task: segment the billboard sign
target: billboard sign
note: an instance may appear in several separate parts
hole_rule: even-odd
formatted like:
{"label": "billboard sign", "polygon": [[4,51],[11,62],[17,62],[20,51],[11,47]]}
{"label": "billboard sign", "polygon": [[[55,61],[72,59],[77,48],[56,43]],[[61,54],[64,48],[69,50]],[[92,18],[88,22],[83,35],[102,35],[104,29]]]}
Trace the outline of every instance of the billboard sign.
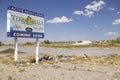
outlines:
{"label": "billboard sign", "polygon": [[31,38],[44,38],[44,14],[43,14],[36,12],[31,11],[16,7],[12,6],[9,6],[7,10],[7,36],[10,37],[16,37]]}

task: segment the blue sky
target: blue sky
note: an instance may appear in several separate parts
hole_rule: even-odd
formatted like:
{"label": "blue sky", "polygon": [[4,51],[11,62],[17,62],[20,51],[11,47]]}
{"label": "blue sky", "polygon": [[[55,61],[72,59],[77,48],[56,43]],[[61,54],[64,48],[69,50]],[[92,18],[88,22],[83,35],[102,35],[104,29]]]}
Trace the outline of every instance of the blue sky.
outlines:
{"label": "blue sky", "polygon": [[[106,40],[115,38],[119,36],[120,36],[120,0],[6,0],[0,0],[0,41],[7,42],[13,42],[14,39],[13,38],[9,38],[5,35],[7,34],[6,29],[6,21],[7,23],[6,17],[7,7],[12,5],[13,6],[19,7],[25,9],[37,12],[42,13],[45,15],[45,21],[44,26],[45,32],[44,30],[45,36],[45,38],[39,40],[45,40],[47,39],[51,41],[69,41],[88,40]],[[21,42],[28,41],[33,41],[36,39],[30,39],[26,38],[28,39],[20,39]]]}

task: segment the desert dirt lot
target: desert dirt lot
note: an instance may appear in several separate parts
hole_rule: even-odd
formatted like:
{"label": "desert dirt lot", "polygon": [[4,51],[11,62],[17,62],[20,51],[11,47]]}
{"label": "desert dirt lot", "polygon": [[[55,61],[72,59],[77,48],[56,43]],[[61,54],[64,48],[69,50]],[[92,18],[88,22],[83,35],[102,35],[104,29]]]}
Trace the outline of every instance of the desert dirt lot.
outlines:
{"label": "desert dirt lot", "polygon": [[[83,60],[79,58],[79,57],[76,59],[71,58],[71,61],[69,61],[65,60],[65,59],[61,61],[61,60],[52,61],[46,60],[40,61],[39,64],[31,63],[26,60],[22,57],[20,58],[21,62],[16,63],[16,66],[15,63],[13,61],[13,57],[9,55],[2,55],[2,57],[0,57],[0,80],[120,80],[120,61],[116,61],[115,63],[99,62],[99,60],[96,64],[93,58],[90,62],[89,59],[85,61],[81,61]],[[77,56],[74,55],[74,57],[77,57]],[[79,59],[81,60],[78,60]],[[27,62],[24,62],[25,61]]]}
{"label": "desert dirt lot", "polygon": [[12,48],[8,49],[8,47],[1,50],[5,53],[0,52],[0,80],[120,80],[120,56],[118,55],[100,56],[102,55],[96,56],[82,55],[68,55],[46,54],[40,54],[39,64],[35,64],[34,59],[35,61],[35,57],[32,55],[25,55],[29,53],[25,53],[19,52],[19,60],[16,64],[14,61],[14,52]]}

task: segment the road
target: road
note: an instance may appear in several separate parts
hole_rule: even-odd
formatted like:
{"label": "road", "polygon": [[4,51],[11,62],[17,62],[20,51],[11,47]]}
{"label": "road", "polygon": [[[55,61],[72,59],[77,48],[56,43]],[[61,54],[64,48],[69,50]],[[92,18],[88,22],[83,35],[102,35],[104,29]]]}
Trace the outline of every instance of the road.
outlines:
{"label": "road", "polygon": [[[84,54],[91,55],[100,55],[115,54],[120,54],[120,49],[116,48],[108,49],[110,48],[105,49],[107,48],[92,48],[78,49],[59,49],[47,48],[39,47],[39,53],[41,54],[45,53],[43,54],[51,54],[66,55],[80,55]],[[18,49],[18,51],[24,52],[28,55],[35,55],[35,47],[33,46],[19,46]],[[12,46],[2,46],[1,48],[0,46],[0,51],[1,51],[11,48],[15,48]]]}

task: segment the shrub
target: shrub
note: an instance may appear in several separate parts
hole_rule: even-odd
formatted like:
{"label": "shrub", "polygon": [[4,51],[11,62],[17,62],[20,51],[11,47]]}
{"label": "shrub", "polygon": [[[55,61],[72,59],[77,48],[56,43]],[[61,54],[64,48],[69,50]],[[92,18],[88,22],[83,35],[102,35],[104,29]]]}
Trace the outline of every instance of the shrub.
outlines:
{"label": "shrub", "polygon": [[3,59],[2,62],[4,64],[9,64],[9,60],[7,59]]}

